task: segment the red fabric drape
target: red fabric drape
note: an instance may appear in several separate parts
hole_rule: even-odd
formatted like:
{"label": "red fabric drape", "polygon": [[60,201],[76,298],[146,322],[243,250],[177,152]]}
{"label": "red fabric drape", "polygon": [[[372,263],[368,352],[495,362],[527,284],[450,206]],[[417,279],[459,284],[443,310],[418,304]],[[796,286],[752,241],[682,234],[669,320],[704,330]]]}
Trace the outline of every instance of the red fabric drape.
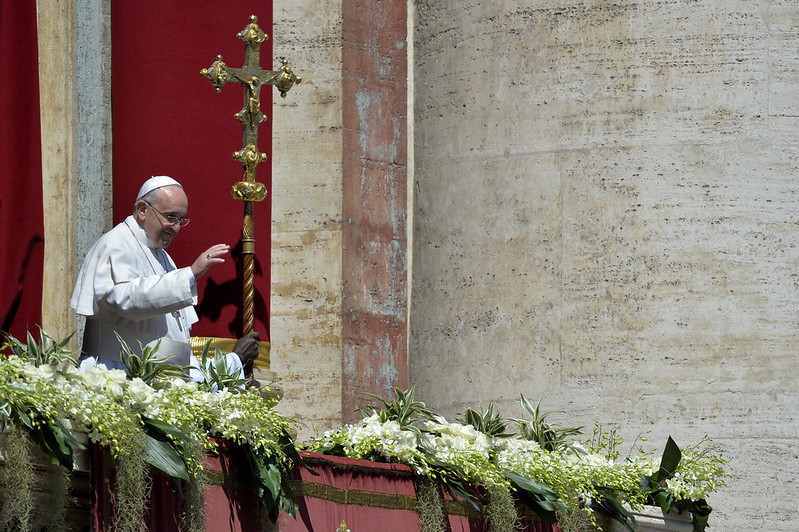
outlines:
{"label": "red fabric drape", "polygon": [[355,493],[367,500],[371,497],[384,501],[402,501],[416,496],[416,486],[409,467],[399,464],[376,463],[331,456],[323,456],[312,453],[306,453],[310,466],[317,474],[313,474],[301,467],[295,467],[295,479],[303,482],[301,491],[307,491],[307,495],[300,493],[298,497],[299,509],[295,519],[285,514],[281,515],[279,523],[281,532],[307,532],[319,530],[335,531],[344,520],[349,530],[382,531],[408,531],[419,530],[419,515],[414,511],[402,508],[403,504],[396,504],[397,508],[381,508],[379,503],[367,505],[348,502]]}
{"label": "red fabric drape", "polygon": [[[206,518],[205,529],[210,532],[247,532],[260,530],[259,522],[262,513],[245,455],[239,446],[224,440],[217,440],[218,453],[206,455],[205,469],[207,478],[204,494]],[[92,463],[91,486],[93,509],[91,528],[97,532],[113,532],[116,498],[114,493],[115,473],[113,461],[107,448],[93,443],[91,450]],[[146,504],[146,513],[144,520],[147,530],[154,532],[181,532],[181,517],[184,507],[182,497],[176,488],[179,482],[151,469],[152,479],[150,496]],[[184,483],[182,489],[188,488]]]}
{"label": "red fabric drape", "polygon": [[[352,531],[411,531],[420,529],[419,514],[414,510],[417,493],[416,478],[409,467],[401,464],[379,463],[305,452],[305,457],[314,474],[299,466],[295,467],[294,473],[297,484],[299,509],[295,519],[282,513],[279,522],[281,532],[311,532],[319,530],[337,530],[343,520]],[[491,524],[481,518],[449,514],[445,518],[446,531],[455,532],[488,532]],[[531,519],[521,519],[521,529],[531,532],[561,532],[557,524]],[[449,496],[445,496],[445,501],[453,501]]]}
{"label": "red fabric drape", "polygon": [[38,339],[38,334],[35,330],[41,322],[41,297],[44,243],[42,196],[42,177],[38,82],[38,64],[36,2],[3,1],[0,6],[0,72],[4,73],[0,88],[0,327],[3,333],[9,333],[22,340],[30,329]]}
{"label": "red fabric drape", "polygon": [[[278,525],[281,532],[335,531],[344,520],[351,531],[419,531],[420,517],[416,510],[417,494],[416,477],[407,465],[381,463],[303,452],[306,462],[313,472],[296,464],[294,471],[294,489],[299,508],[295,518],[281,512]],[[218,440],[220,453],[206,456],[207,482],[205,492],[206,530],[238,532],[258,530],[259,519],[266,519],[256,495],[255,487],[248,464],[241,448],[229,442]],[[94,529],[101,532],[113,529],[114,496],[112,492],[113,473],[108,452],[95,445],[92,450],[92,483],[94,507]],[[146,522],[149,530],[180,531],[181,500],[166,477],[155,475]],[[469,517],[462,511],[446,514],[446,530],[453,532],[488,532],[491,524],[478,516]],[[558,525],[529,518],[520,521],[521,529],[531,532],[560,532]],[[444,500],[452,502],[448,495]]]}
{"label": "red fabric drape", "polygon": [[[188,196],[191,224],[184,228],[168,250],[179,267],[190,265],[202,251],[217,243],[228,243],[234,251],[225,264],[216,266],[198,282],[200,321],[192,329],[192,336],[237,337],[241,330],[240,238],[244,205],[230,196],[230,187],[242,178],[241,165],[230,156],[241,147],[242,125],[232,116],[243,107],[243,90],[239,82],[228,83],[219,94],[199,73],[221,54],[231,69],[243,66],[245,45],[235,35],[247,25],[252,14],[270,38],[261,45],[261,67],[272,70],[272,0],[203,0],[181,1],[143,0],[136,2],[115,2],[112,11],[112,63],[114,218],[117,223],[131,213],[137,189],[151,175],[170,175],[182,183]],[[268,316],[270,285],[271,193],[265,201],[255,204],[256,271],[255,282],[255,328],[265,342],[269,339]],[[268,118],[259,128],[259,150],[270,158],[258,166],[256,178],[271,191],[271,108],[274,89],[266,86],[261,92],[261,109]]]}

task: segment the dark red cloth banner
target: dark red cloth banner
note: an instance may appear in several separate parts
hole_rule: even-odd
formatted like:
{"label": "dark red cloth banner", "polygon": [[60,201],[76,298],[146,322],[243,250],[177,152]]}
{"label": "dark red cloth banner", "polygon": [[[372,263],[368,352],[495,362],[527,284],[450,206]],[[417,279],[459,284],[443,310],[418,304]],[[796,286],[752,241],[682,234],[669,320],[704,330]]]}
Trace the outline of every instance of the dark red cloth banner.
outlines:
{"label": "dark red cloth banner", "polygon": [[416,491],[415,478],[410,468],[401,464],[390,464],[355,460],[347,458],[304,453],[309,465],[316,475],[301,467],[295,467],[295,483],[299,508],[295,519],[281,513],[279,528],[282,532],[336,531],[344,520],[349,529],[355,531],[372,531],[385,530],[408,531],[419,530],[419,515],[413,507]]}
{"label": "dark red cloth banner", "polygon": [[[237,82],[227,83],[218,94],[211,83],[199,75],[201,69],[209,67],[219,54],[232,69],[243,66],[245,44],[236,37],[254,15],[269,38],[261,46],[261,66],[269,71],[279,66],[272,63],[272,0],[179,0],[143,0],[114,3],[112,10],[112,83],[113,123],[114,221],[118,222],[131,213],[139,186],[152,175],[170,175],[182,183],[188,196],[190,225],[182,229],[169,250],[178,267],[188,266],[206,249],[216,243],[228,243],[234,252],[225,264],[216,266],[198,282],[200,320],[192,329],[192,336],[232,338],[240,336],[242,319],[241,236],[243,205],[230,196],[231,186],[242,179],[242,166],[230,156],[241,148],[242,128],[233,115],[243,107],[243,87]],[[255,276],[255,327],[264,342],[269,340],[269,316],[271,228],[271,111],[274,88],[266,87],[260,92],[262,112],[269,118],[259,128],[259,150],[270,158],[258,166],[256,177],[270,191],[265,201],[255,204],[256,271]]]}
{"label": "dark red cloth banner", "polygon": [[[343,522],[353,531],[412,531],[421,529],[417,500],[417,477],[409,467],[402,464],[381,463],[302,452],[308,469],[297,464],[294,469],[293,489],[299,506],[296,518],[281,512],[278,524],[280,532],[336,531]],[[206,531],[243,532],[260,529],[259,522],[266,519],[256,495],[254,482],[245,456],[240,446],[218,439],[218,453],[206,455],[206,486],[205,491]],[[97,532],[112,531],[115,497],[113,493],[113,470],[108,451],[94,445],[92,451],[93,527]],[[180,531],[181,500],[168,478],[155,474],[146,519],[148,530]],[[490,523],[448,496],[443,497],[446,530],[453,532],[489,532]],[[520,528],[529,532],[561,532],[557,524],[541,521],[527,511],[521,511]]]}
{"label": "dark red cloth banner", "polygon": [[[212,532],[247,532],[260,530],[260,520],[264,518],[246,458],[240,446],[224,440],[217,440],[218,452],[206,455],[204,500],[205,504],[205,530]],[[92,444],[91,451],[92,530],[96,532],[112,532],[115,528],[114,517],[116,509],[117,498],[114,492],[115,472],[113,461],[107,448]],[[184,503],[177,487],[180,482],[151,469],[152,476],[150,496],[146,504],[146,513],[144,520],[147,530],[154,532],[181,532],[181,519]],[[188,489],[185,482],[180,489]]]}
{"label": "dark red cloth banner", "polygon": [[[294,484],[299,506],[296,519],[281,513],[279,524],[280,532],[305,532],[337,530],[343,521],[352,531],[369,530],[411,531],[420,529],[420,516],[418,512],[416,476],[409,467],[401,464],[380,463],[311,453],[303,453],[306,463],[316,474],[298,466],[294,470],[295,480]],[[448,496],[443,496],[443,504],[447,530],[453,532],[488,532],[491,524]],[[541,521],[536,518],[523,516],[520,521],[521,529],[531,532],[561,532],[557,524]]]}
{"label": "dark red cloth banner", "polygon": [[2,1],[0,5],[0,71],[4,73],[0,88],[0,329],[24,341],[26,331],[30,329],[38,339],[37,327],[41,324],[41,301],[44,243],[40,122],[38,84],[38,62],[36,2]]}

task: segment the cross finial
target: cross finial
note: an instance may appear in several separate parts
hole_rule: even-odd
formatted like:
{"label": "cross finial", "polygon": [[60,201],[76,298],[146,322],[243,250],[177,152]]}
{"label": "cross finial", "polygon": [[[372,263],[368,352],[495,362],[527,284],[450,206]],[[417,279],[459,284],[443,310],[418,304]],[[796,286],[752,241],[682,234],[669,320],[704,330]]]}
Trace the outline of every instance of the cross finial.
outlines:
{"label": "cross finial", "polygon": [[259,26],[255,15],[250,15],[248,25],[236,35],[245,45],[245,59],[242,68],[229,68],[220,54],[209,68],[201,70],[200,74],[210,80],[218,93],[228,81],[238,81],[244,87],[244,104],[242,109],[233,116],[242,123],[243,135],[242,148],[233,153],[233,158],[242,164],[243,179],[233,185],[231,192],[234,198],[244,203],[244,215],[242,235],[243,271],[243,335],[253,331],[254,321],[254,258],[255,250],[254,241],[253,204],[263,200],[267,193],[265,185],[256,181],[256,171],[257,165],[267,160],[267,155],[258,150],[258,126],[267,118],[262,112],[260,102],[260,90],[263,85],[275,85],[284,98],[293,85],[301,82],[301,78],[294,75],[285,59],[281,61],[282,67],[277,71],[266,71],[260,67],[260,46],[268,37]]}
{"label": "cross finial", "polygon": [[[259,152],[257,147],[258,125],[268,118],[261,112],[260,99],[260,90],[263,85],[275,85],[283,98],[295,84],[301,83],[301,78],[294,74],[285,59],[281,60],[282,67],[276,71],[264,71],[260,65],[260,46],[268,37],[259,26],[255,15],[251,15],[247,26],[236,35],[245,45],[245,60],[242,68],[230,68],[219,54],[210,67],[201,70],[201,75],[209,79],[218,93],[228,81],[238,81],[244,88],[244,104],[242,109],[233,116],[243,124],[243,138],[242,149],[234,153],[233,157],[243,165],[244,181],[250,184],[255,183],[255,171],[258,164],[266,160],[266,155]],[[233,194],[237,199],[255,201],[261,201],[265,195],[245,198],[238,196],[234,185]]]}

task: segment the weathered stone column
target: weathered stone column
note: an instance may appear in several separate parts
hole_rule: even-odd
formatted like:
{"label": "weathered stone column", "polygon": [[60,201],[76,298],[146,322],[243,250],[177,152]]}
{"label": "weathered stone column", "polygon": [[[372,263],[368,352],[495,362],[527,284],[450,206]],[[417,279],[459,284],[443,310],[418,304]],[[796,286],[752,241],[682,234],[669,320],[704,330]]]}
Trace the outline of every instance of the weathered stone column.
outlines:
{"label": "weathered stone column", "polygon": [[45,248],[42,311],[42,328],[56,338],[62,338],[74,331],[77,325],[74,315],[68,312],[68,301],[76,275],[77,235],[77,143],[75,126],[77,114],[75,97],[74,54],[74,6],[74,1],[39,0],[38,15],[40,100]]}
{"label": "weathered stone column", "polygon": [[648,445],[660,451],[668,435],[687,447],[708,434],[733,458],[734,482],[711,497],[711,528],[721,530],[799,530],[791,472],[799,469],[795,443],[799,397],[799,326],[799,185],[799,11],[795,2],[732,0],[684,0],[605,2],[595,0],[479,1],[464,2],[415,2],[415,188],[411,376],[420,398],[447,417],[491,403],[504,415],[518,417],[520,393],[549,410],[565,411],[552,420],[570,426],[621,427],[626,442],[650,430]]}
{"label": "weathered stone column", "polygon": [[393,387],[407,387],[407,157],[407,48],[406,44],[407,2],[403,0],[380,2],[345,0],[342,7],[343,67],[343,334],[342,411],[345,422],[360,417],[353,411],[365,401],[358,393],[371,391],[390,398]]}
{"label": "weathered stone column", "polygon": [[[110,153],[110,74],[110,39],[108,19],[110,0],[73,1],[39,0],[37,4],[38,18],[39,65],[45,247],[42,310],[42,328],[57,340],[79,329],[77,317],[69,307],[69,301],[79,266],[89,247],[111,222]],[[77,336],[73,342],[73,349],[80,345]]]}
{"label": "weathered stone column", "polygon": [[299,434],[301,439],[341,424],[342,282],[342,160],[341,3],[334,0],[313,0],[300,2],[275,2],[273,28],[274,58],[289,57],[295,72],[304,78],[289,98],[275,98],[270,119],[274,122],[272,198],[271,340],[270,369],[281,376],[284,395],[279,407],[307,425]]}

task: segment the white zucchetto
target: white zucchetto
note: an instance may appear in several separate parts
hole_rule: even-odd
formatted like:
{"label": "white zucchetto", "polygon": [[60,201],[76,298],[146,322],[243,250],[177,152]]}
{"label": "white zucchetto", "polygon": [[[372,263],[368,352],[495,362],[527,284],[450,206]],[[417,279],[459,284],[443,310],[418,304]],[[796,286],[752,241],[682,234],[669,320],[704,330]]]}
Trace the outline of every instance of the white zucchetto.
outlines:
{"label": "white zucchetto", "polygon": [[162,176],[154,176],[144,182],[138,193],[136,202],[148,193],[156,189],[166,186],[178,186],[183,188],[181,184],[174,179],[168,176],[160,175]]}

